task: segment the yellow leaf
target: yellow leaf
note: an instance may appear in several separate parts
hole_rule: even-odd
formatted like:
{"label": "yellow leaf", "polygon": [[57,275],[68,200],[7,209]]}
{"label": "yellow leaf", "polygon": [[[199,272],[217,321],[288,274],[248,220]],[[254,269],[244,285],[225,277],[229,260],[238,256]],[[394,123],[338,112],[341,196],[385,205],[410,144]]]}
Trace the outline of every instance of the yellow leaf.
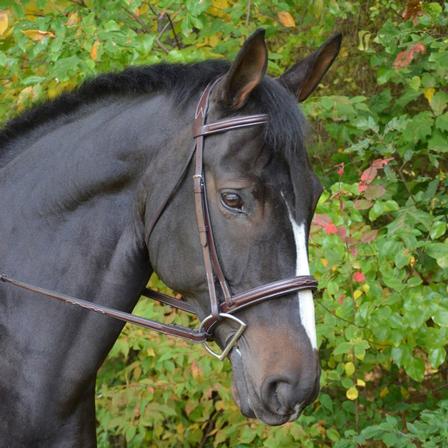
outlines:
{"label": "yellow leaf", "polygon": [[369,285],[366,283],[367,284],[363,284],[361,288],[366,294],[370,289]]}
{"label": "yellow leaf", "polygon": [[355,370],[355,365],[351,362],[347,362],[344,367],[346,375],[350,377],[351,376],[352,376]]}
{"label": "yellow leaf", "polygon": [[149,10],[149,6],[146,4],[145,4],[137,8],[136,15],[139,16],[143,16],[147,14],[148,14]]}
{"label": "yellow leaf", "polygon": [[323,258],[320,259],[320,260],[323,266],[326,267],[327,267],[329,263],[327,259]]}
{"label": "yellow leaf", "polygon": [[430,104],[431,102],[435,92],[435,88],[431,87],[429,88],[425,88],[424,91],[424,95],[428,101]]}
{"label": "yellow leaf", "polygon": [[46,37],[55,37],[55,34],[51,32],[47,31],[35,30],[23,30],[22,33],[34,41],[38,42],[42,40]]}
{"label": "yellow leaf", "polygon": [[74,13],[69,14],[68,19],[66,23],[67,26],[72,26],[78,24],[80,20],[78,15],[75,11]]}
{"label": "yellow leaf", "polygon": [[288,27],[295,27],[296,24],[295,23],[294,19],[289,12],[285,11],[280,11],[282,12],[278,12],[278,17],[279,21],[283,26]]}
{"label": "yellow leaf", "polygon": [[402,394],[403,398],[408,399],[410,395],[409,390],[402,386],[400,388],[401,396]]}
{"label": "yellow leaf", "polygon": [[230,16],[229,15],[225,13],[225,9],[229,8],[229,4],[228,0],[212,0],[212,4],[209,10],[210,14],[217,17],[226,18],[230,18]]}
{"label": "yellow leaf", "polygon": [[178,434],[183,434],[185,430],[184,424],[180,423],[176,425],[176,430]]}
{"label": "yellow leaf", "polygon": [[416,263],[416,260],[414,256],[411,256],[409,261],[409,265],[412,267],[414,267]]}
{"label": "yellow leaf", "polygon": [[219,410],[224,410],[226,407],[226,403],[224,401],[220,400],[218,401],[216,401],[215,406],[216,410],[221,411]]}
{"label": "yellow leaf", "polygon": [[91,50],[90,51],[90,56],[92,60],[96,61],[97,59],[97,54],[100,43],[99,39],[98,41],[97,39],[92,46]]}
{"label": "yellow leaf", "polygon": [[383,388],[380,392],[380,397],[383,398],[389,394],[389,391],[387,386]]}
{"label": "yellow leaf", "polygon": [[8,15],[6,11],[0,11],[0,35],[3,35],[7,29],[8,27]]}
{"label": "yellow leaf", "polygon": [[362,295],[362,291],[358,289],[356,290],[355,290],[353,295],[355,300],[359,299]]}
{"label": "yellow leaf", "polygon": [[137,365],[133,372],[134,379],[138,381],[139,377],[140,378],[142,371],[141,367],[138,365]]}
{"label": "yellow leaf", "polygon": [[361,379],[357,379],[357,383],[356,383],[358,387],[365,387],[366,385],[365,381]]}
{"label": "yellow leaf", "polygon": [[229,7],[229,3],[228,0],[212,0],[212,4],[215,8],[224,9],[228,8]]}
{"label": "yellow leaf", "polygon": [[194,360],[191,365],[192,377],[195,379],[202,376],[202,372],[200,368],[196,363]]}
{"label": "yellow leaf", "polygon": [[208,40],[208,44],[213,48],[216,47],[219,42],[220,39],[219,38],[217,35],[212,35],[206,40]]}
{"label": "yellow leaf", "polygon": [[359,394],[357,389],[355,386],[351,386],[346,392],[346,395],[349,400],[355,400],[357,399]]}

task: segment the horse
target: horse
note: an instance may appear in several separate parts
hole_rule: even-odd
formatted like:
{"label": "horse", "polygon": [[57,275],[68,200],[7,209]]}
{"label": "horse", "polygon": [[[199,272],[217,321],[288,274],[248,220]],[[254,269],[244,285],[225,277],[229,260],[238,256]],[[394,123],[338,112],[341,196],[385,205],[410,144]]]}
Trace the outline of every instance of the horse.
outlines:
{"label": "horse", "polygon": [[[297,105],[312,93],[339,53],[342,35],[334,34],[323,45],[276,78],[266,75],[268,56],[263,30],[258,30],[245,41],[233,62],[211,60],[189,64],[165,64],[129,68],[121,72],[99,75],[70,92],[30,109],[7,123],[0,133],[0,230],[0,272],[39,287],[91,300],[94,306],[105,306],[131,312],[153,272],[181,296],[203,321],[219,308],[209,335],[223,348],[236,332],[234,320],[219,317],[219,309],[224,299],[215,271],[208,270],[202,253],[207,244],[197,226],[192,177],[196,171],[191,160],[192,138],[203,138],[202,198],[214,239],[214,257],[232,294],[239,294],[272,282],[309,275],[307,248],[310,224],[322,187],[312,169],[305,148],[306,121]],[[96,447],[94,390],[97,371],[120,333],[124,322],[52,301],[3,281],[0,285],[0,445],[7,447]],[[294,420],[318,395],[320,372],[311,288],[278,289],[275,300],[259,300],[230,314],[246,327],[226,353],[232,365],[234,398],[243,415],[275,426]],[[254,116],[263,118],[252,126],[237,126],[203,137],[191,129],[198,101],[208,85],[207,122],[241,123]],[[214,304],[208,294],[216,287]]]}

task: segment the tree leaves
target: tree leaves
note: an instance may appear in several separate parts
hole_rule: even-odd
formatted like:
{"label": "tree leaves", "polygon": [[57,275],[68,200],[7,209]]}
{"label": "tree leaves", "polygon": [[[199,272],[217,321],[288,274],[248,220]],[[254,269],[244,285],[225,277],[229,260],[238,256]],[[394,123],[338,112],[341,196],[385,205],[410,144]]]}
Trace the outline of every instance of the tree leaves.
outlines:
{"label": "tree leaves", "polygon": [[43,31],[35,29],[31,29],[27,30],[23,30],[22,33],[32,40],[36,42],[40,42],[45,38],[51,37],[52,38],[56,37],[54,33],[49,31]]}
{"label": "tree leaves", "polygon": [[8,17],[8,13],[5,11],[0,11],[0,36],[4,35],[6,31],[8,28],[8,24],[9,20]]}
{"label": "tree leaves", "polygon": [[282,11],[278,12],[278,19],[279,21],[284,27],[291,28],[296,26],[294,19],[290,13],[286,11]]}

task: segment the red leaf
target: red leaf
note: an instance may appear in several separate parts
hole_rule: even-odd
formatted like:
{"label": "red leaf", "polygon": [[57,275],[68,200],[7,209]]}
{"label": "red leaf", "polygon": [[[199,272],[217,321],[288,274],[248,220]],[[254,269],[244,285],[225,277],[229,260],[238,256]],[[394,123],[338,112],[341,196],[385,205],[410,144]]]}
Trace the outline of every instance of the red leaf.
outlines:
{"label": "red leaf", "polygon": [[325,232],[329,235],[332,234],[336,234],[338,233],[338,229],[336,225],[333,223],[331,222],[327,224],[324,227]]}
{"label": "red leaf", "polygon": [[347,241],[347,233],[346,228],[341,226],[337,228],[337,233],[343,241]]}
{"label": "red leaf", "polygon": [[425,45],[421,43],[416,43],[411,47],[407,50],[402,51],[398,53],[394,62],[392,66],[396,69],[406,68],[412,61],[417,53],[425,53],[426,49]]}
{"label": "red leaf", "polygon": [[406,7],[402,15],[403,19],[406,20],[412,19],[414,24],[416,24],[416,21],[417,17],[423,14],[422,9],[422,4],[421,0],[408,0]]}
{"label": "red leaf", "polygon": [[390,162],[394,158],[387,158],[385,159],[378,159],[374,160],[370,166],[361,174],[360,181],[358,185],[358,191],[361,193],[367,190],[368,185],[375,179],[378,173],[378,169],[381,169]]}
{"label": "red leaf", "polygon": [[370,167],[363,171],[363,172],[360,179],[361,179],[361,182],[363,182],[367,184],[371,183],[375,178],[377,174],[377,168],[372,165]]}
{"label": "red leaf", "polygon": [[341,305],[342,305],[344,300],[346,296],[345,294],[341,294],[337,299],[338,303]]}
{"label": "red leaf", "polygon": [[334,234],[338,234],[343,240],[346,236],[346,232],[345,228],[336,226],[328,215],[320,214],[316,214],[313,219],[312,224],[316,226],[320,227],[329,235]]}
{"label": "red leaf", "polygon": [[354,201],[354,205],[355,209],[360,210],[365,210],[369,209],[372,205],[373,204],[369,201],[365,199],[358,199]]}
{"label": "red leaf", "polygon": [[359,193],[360,193],[364,192],[367,188],[367,184],[361,181],[358,185],[358,189]]}
{"label": "red leaf", "polygon": [[359,283],[363,283],[365,280],[365,275],[361,272],[357,271],[359,272],[355,272],[352,277],[355,282]]}
{"label": "red leaf", "polygon": [[342,162],[336,165],[337,169],[337,173],[340,177],[343,176],[344,172],[345,164],[346,163]]}
{"label": "red leaf", "polygon": [[388,164],[394,158],[390,157],[392,158],[381,159],[377,159],[372,162],[371,166],[378,169],[382,168]]}
{"label": "red leaf", "polygon": [[378,233],[378,230],[374,229],[364,233],[363,234],[361,237],[361,241],[364,243],[369,243],[375,240],[376,237]]}
{"label": "red leaf", "polygon": [[367,189],[365,191],[365,195],[366,199],[371,200],[373,200],[382,197],[385,193],[386,190],[384,186],[375,184],[376,185],[369,185]]}
{"label": "red leaf", "polygon": [[332,222],[331,218],[327,215],[321,214],[315,214],[313,219],[312,224],[324,228],[327,224],[332,223]]}

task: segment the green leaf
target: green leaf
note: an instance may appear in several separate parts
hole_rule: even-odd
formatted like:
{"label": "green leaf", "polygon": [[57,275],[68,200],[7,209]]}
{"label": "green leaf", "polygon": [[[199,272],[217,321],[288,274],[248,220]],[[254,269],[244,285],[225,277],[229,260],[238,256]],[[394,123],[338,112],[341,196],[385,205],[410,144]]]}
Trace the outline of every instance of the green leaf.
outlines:
{"label": "green leaf", "polygon": [[391,357],[398,367],[402,367],[404,360],[410,358],[411,356],[411,351],[410,347],[403,345],[400,346],[392,348],[391,353]]}
{"label": "green leaf", "polygon": [[333,354],[333,355],[337,356],[338,355],[345,354],[350,352],[352,348],[352,344],[348,342],[342,342],[334,349]]}
{"label": "green leaf", "polygon": [[331,398],[328,394],[322,393],[319,397],[319,401],[323,407],[330,411],[331,412],[333,412],[333,402]]}
{"label": "green leaf", "polygon": [[409,256],[408,254],[401,251],[396,254],[394,258],[395,265],[399,268],[401,268],[407,265],[409,261]]}
{"label": "green leaf", "polygon": [[447,153],[448,151],[448,136],[447,136],[436,130],[432,135],[428,142],[428,147],[431,151],[436,152]]}
{"label": "green leaf", "polygon": [[403,366],[406,372],[410,377],[416,381],[422,381],[424,377],[425,365],[422,359],[412,356],[404,359]]}
{"label": "green leaf", "polygon": [[355,342],[354,349],[354,353],[356,357],[360,360],[363,360],[365,356],[366,352],[366,351],[370,346],[370,345],[367,341],[363,340],[360,340]]}
{"label": "green leaf", "polygon": [[369,220],[374,221],[379,217],[387,213],[389,213],[393,211],[397,211],[399,209],[399,205],[393,200],[389,200],[385,201],[376,201],[373,207],[370,209],[369,214]]}
{"label": "green leaf", "polygon": [[432,315],[432,319],[435,320],[433,321],[442,327],[448,327],[448,309],[446,309],[441,306],[440,305]]}
{"label": "green leaf", "polygon": [[439,238],[445,234],[447,227],[447,226],[446,222],[440,221],[435,221],[432,226],[431,228],[430,235],[431,239],[435,240]]}
{"label": "green leaf", "polygon": [[333,442],[337,442],[341,438],[339,433],[338,432],[335,428],[329,428],[326,433],[327,436],[329,440]]}
{"label": "green leaf", "polygon": [[435,115],[437,116],[441,115],[444,111],[448,102],[448,94],[442,91],[435,93],[430,102],[430,105]]}
{"label": "green leaf", "polygon": [[422,284],[423,281],[419,276],[415,275],[409,279],[407,283],[407,285],[411,288],[416,287]]}
{"label": "green leaf", "polygon": [[442,348],[437,348],[429,351],[429,360],[431,364],[434,368],[438,368],[445,361],[446,357],[446,352],[445,348],[441,347]]}
{"label": "green leaf", "polygon": [[437,128],[443,131],[448,131],[448,113],[444,113],[436,118],[435,124]]}
{"label": "green leaf", "polygon": [[409,121],[402,137],[407,141],[414,143],[424,140],[432,133],[432,127],[434,120],[430,112],[425,111],[417,114],[411,119]]}
{"label": "green leaf", "polygon": [[440,267],[444,268],[448,268],[448,243],[431,243],[424,247],[427,254],[436,260]]}

